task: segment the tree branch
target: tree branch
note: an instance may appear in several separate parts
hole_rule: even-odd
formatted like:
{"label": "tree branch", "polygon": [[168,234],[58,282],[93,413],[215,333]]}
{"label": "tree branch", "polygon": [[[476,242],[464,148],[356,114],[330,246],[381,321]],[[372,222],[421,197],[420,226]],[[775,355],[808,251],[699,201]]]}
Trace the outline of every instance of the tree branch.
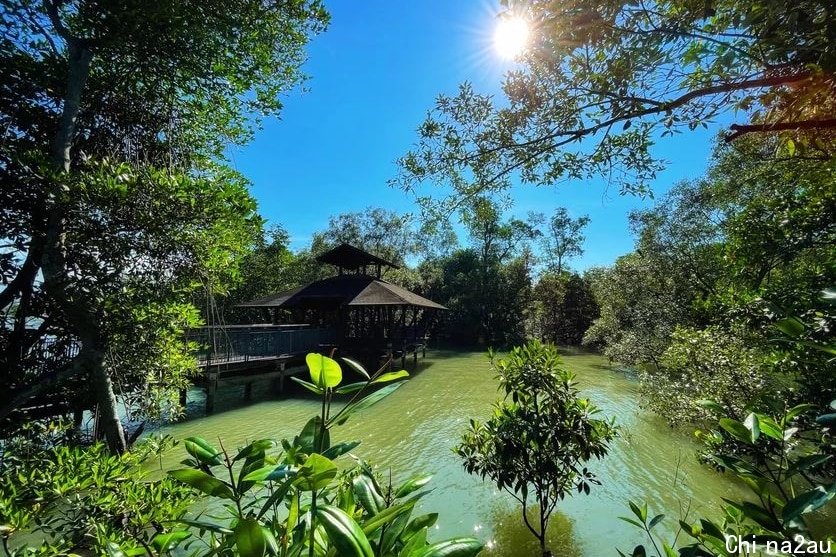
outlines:
{"label": "tree branch", "polygon": [[725,136],[724,141],[731,142],[744,135],[750,133],[772,132],[776,131],[818,129],[823,129],[836,128],[836,119],[826,119],[822,120],[806,120],[790,122],[779,122],[759,124],[731,124],[730,129],[734,132]]}

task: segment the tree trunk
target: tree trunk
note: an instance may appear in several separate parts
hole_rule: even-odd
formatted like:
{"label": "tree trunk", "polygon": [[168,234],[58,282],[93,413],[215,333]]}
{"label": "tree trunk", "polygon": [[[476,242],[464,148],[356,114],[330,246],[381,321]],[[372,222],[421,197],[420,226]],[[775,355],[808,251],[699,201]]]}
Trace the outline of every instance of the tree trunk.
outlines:
{"label": "tree trunk", "polygon": [[79,355],[86,358],[86,365],[97,403],[97,435],[105,440],[110,450],[117,453],[125,452],[127,445],[124,430],[118,414],[117,401],[110,376],[104,366],[104,356],[94,339],[83,340],[85,353]]}
{"label": "tree trunk", "polygon": [[[117,410],[116,400],[111,381],[104,366],[104,358],[97,305],[69,291],[66,281],[64,202],[67,195],[55,181],[49,183],[46,227],[43,236],[41,268],[43,273],[45,291],[56,303],[79,336],[81,347],[78,357],[87,373],[98,405],[98,418],[108,446],[112,452],[119,453],[126,451],[125,435]],[[89,74],[93,52],[80,41],[70,38],[66,41],[68,45],[68,75],[61,116],[52,147],[52,162],[60,172],[69,173],[71,166],[73,138],[80,108],[82,93]]]}

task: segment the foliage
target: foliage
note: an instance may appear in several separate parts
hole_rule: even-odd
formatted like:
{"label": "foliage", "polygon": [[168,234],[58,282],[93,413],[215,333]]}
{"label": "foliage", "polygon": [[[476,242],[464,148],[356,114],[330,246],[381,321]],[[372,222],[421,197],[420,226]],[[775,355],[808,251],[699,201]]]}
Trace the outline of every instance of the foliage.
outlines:
{"label": "foliage", "polygon": [[[331,428],[344,422],[352,414],[376,403],[401,385],[393,382],[408,376],[405,371],[385,372],[386,366],[370,376],[358,363],[344,358],[343,362],[365,379],[357,383],[343,384],[342,369],[336,360],[317,354],[308,354],[307,360],[311,380],[292,379],[322,397],[321,413],[310,420],[292,441],[256,440],[234,454],[223,448],[219,450],[201,438],[189,438],[184,444],[191,457],[183,463],[188,467],[170,471],[170,475],[223,506],[225,517],[217,517],[210,513],[186,520],[174,543],[196,555],[239,555],[246,557],[269,555],[339,555],[343,557],[368,557],[388,555],[410,557],[474,556],[481,550],[481,543],[467,537],[431,543],[427,540],[428,530],[439,517],[434,513],[411,517],[415,504],[428,492],[422,489],[431,479],[426,476],[414,477],[399,485],[383,482],[364,461],[355,467],[340,468],[334,460],[354,449],[359,442],[331,443]],[[332,414],[332,396],[351,393],[352,397],[346,405]],[[385,383],[392,383],[364,396],[369,387]],[[281,447],[278,454],[271,453],[275,447]]]}
{"label": "foliage", "polygon": [[[814,402],[823,408],[836,394],[828,354],[810,346],[833,335],[833,305],[816,293],[834,284],[834,218],[833,165],[799,158],[770,161],[770,154],[781,147],[776,139],[750,138],[716,149],[714,162],[703,179],[678,185],[652,209],[631,215],[638,238],[635,252],[619,259],[612,268],[593,273],[592,288],[601,307],[601,316],[586,333],[585,341],[601,347],[607,356],[625,363],[641,365],[645,372],[644,395],[668,418],[678,422],[699,421],[705,414],[682,397],[684,381],[705,390],[704,397],[722,397],[738,380],[744,388],[736,402],[726,400],[730,411],[739,411],[768,384],[772,392],[759,400],[761,410],[779,411],[784,403]],[[791,315],[798,316],[799,342],[772,343],[775,333],[774,325]]]}
{"label": "foliage", "polygon": [[[170,438],[148,439],[121,456],[109,455],[103,444],[86,447],[65,444],[54,426],[44,430],[35,425],[5,440],[0,459],[0,474],[5,479],[0,485],[0,534],[7,555],[48,555],[93,552],[104,555],[113,543],[134,554],[146,554],[146,547],[154,546],[171,533],[171,523],[183,516],[192,500],[190,491],[170,478],[150,479],[147,467],[160,452],[172,444]],[[41,539],[38,546],[26,545],[33,536]]]}
{"label": "foliage", "polygon": [[[400,160],[400,174],[393,183],[416,194],[429,208],[444,212],[473,196],[510,188],[517,177],[524,183],[550,185],[563,180],[604,176],[620,185],[622,192],[646,194],[662,165],[651,149],[658,137],[707,127],[722,115],[737,114],[748,122],[733,125],[729,140],[748,134],[784,133],[784,153],[827,160],[834,156],[833,77],[836,61],[833,51],[832,5],[823,1],[693,2],[689,0],[669,0],[652,4],[581,0],[558,3],[543,0],[505,1],[502,16],[525,19],[531,31],[528,48],[518,57],[519,65],[505,74],[500,100],[477,92],[469,82],[462,85],[456,95],[440,95],[419,129],[418,144]],[[428,182],[442,189],[441,200],[420,189]]]}
{"label": "foliage", "polygon": [[[593,473],[584,466],[588,460],[605,456],[616,431],[612,422],[595,418],[596,408],[590,401],[579,397],[572,374],[562,365],[556,348],[533,341],[523,346],[514,348],[507,357],[492,362],[505,397],[495,405],[494,414],[484,423],[471,420],[470,427],[456,448],[467,472],[489,479],[520,502],[525,523],[534,536],[538,538],[543,555],[548,555],[545,538],[549,518],[559,501],[576,491],[589,494],[591,485],[598,483]],[[532,524],[528,516],[528,506],[533,500],[538,504],[539,522]]]}
{"label": "foliage", "polygon": [[679,328],[671,335],[671,344],[662,356],[659,367],[645,366],[640,374],[641,380],[647,387],[645,393],[651,409],[673,424],[700,423],[708,417],[698,401],[702,399],[710,399],[719,402],[730,416],[741,419],[746,415],[746,408],[763,405],[762,398],[778,389],[768,371],[767,358],[761,351],[748,345],[738,333],[712,326],[701,330]]}
{"label": "foliage", "polygon": [[545,230],[539,238],[542,246],[542,258],[545,263],[546,269],[559,275],[563,273],[566,260],[583,255],[584,251],[583,246],[585,239],[583,231],[590,221],[589,217],[585,215],[573,220],[565,207],[558,207],[548,219],[541,215],[536,215],[545,222]]}
{"label": "foliage", "polygon": [[[726,409],[714,401],[703,401],[703,405],[712,412],[719,427],[700,435],[707,445],[714,464],[731,473],[750,488],[754,497],[745,501],[725,501],[722,520],[718,521],[703,518],[696,521],[684,516],[679,518],[679,528],[673,540],[665,540],[655,527],[665,519],[664,515],[650,516],[646,505],[629,504],[634,516],[621,518],[646,532],[653,550],[640,545],[633,550],[632,555],[652,555],[656,557],[685,556],[714,556],[731,557],[741,554],[743,541],[769,551],[768,543],[774,544],[771,551],[785,555],[827,554],[833,537],[817,536],[810,522],[816,511],[826,506],[836,494],[836,485],[833,481],[834,440],[832,431],[836,414],[822,415],[814,422],[801,419],[814,405],[804,404],[790,408],[777,417],[751,412],[742,421],[725,415]],[[729,451],[730,445],[742,445],[746,450]],[[681,532],[688,536],[688,541],[677,544]],[[830,407],[836,409],[836,400]]]}
{"label": "foliage", "polygon": [[[173,340],[181,328],[196,324],[185,305],[195,287],[223,291],[233,279],[241,252],[251,240],[255,206],[240,175],[218,164],[227,146],[247,141],[261,117],[277,114],[281,107],[280,95],[304,81],[300,69],[309,36],[323,30],[328,16],[318,1],[296,0],[268,4],[255,0],[224,2],[53,0],[38,3],[2,1],[0,72],[0,116],[5,132],[0,152],[0,205],[2,342],[0,351],[14,377],[12,394],[0,410],[2,416],[58,385],[95,396],[103,432],[112,450],[123,451],[126,444],[116,408],[114,382],[167,398],[165,386],[181,386],[192,365],[182,359],[186,346]],[[131,352],[105,362],[134,327],[141,330]],[[134,368],[144,353],[151,362],[146,384]],[[70,396],[73,405],[92,406],[91,401]],[[148,403],[154,416],[161,405]],[[87,385],[66,385],[69,378]]]}
{"label": "foliage", "polygon": [[534,307],[530,317],[529,334],[557,345],[580,345],[586,332],[599,315],[599,309],[593,294],[588,276],[581,276],[576,273],[564,274],[545,273],[539,276],[533,290]]}

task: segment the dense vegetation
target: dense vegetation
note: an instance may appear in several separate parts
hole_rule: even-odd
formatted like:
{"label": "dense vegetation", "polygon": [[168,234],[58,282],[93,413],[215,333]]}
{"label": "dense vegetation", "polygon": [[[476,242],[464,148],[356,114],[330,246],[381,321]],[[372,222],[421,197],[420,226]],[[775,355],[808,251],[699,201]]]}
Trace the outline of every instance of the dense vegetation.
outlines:
{"label": "dense vegetation", "polygon": [[[124,421],[175,419],[181,410],[177,395],[198,369],[184,331],[205,322],[264,319],[234,304],[310,282],[326,273],[315,256],[346,241],[397,263],[385,276],[449,307],[432,332],[440,344],[514,349],[494,364],[505,396],[486,423],[473,422],[457,449],[467,470],[490,479],[522,502],[524,520],[546,554],[545,531],[552,510],[571,490],[588,493],[596,478],[582,465],[605,454],[615,429],[580,398],[553,345],[584,345],[637,372],[646,408],[702,439],[705,464],[734,475],[752,490],[752,501],[726,501],[722,519],[678,517],[688,541],[662,539],[654,528],[666,518],[632,502],[630,522],[647,533],[653,549],[634,547],[632,555],[732,555],[723,538],[730,534],[780,542],[817,537],[809,517],[836,497],[834,446],[836,261],[835,16],[830,2],[668,0],[646,4],[599,0],[506,2],[506,17],[525,15],[533,24],[533,42],[506,77],[499,102],[464,84],[456,96],[439,96],[393,183],[418,196],[423,219],[378,208],[338,215],[302,249],[293,250],[280,224],[266,230],[244,178],[225,162],[225,149],[249,141],[262,118],[280,113],[283,94],[302,84],[306,44],[330,19],[319,0],[0,1],[0,367],[6,393],[0,405],[0,540],[7,555],[103,554],[152,555],[184,550],[199,555],[471,557],[482,549],[475,539],[427,540],[435,515],[410,516],[428,478],[385,483],[366,463],[340,469],[334,461],[358,444],[330,442],[331,428],[390,393],[405,372],[369,374],[352,360],[343,361],[366,380],[343,386],[340,364],[319,354],[309,356],[311,382],[297,381],[321,397],[321,410],[292,441],[258,440],[234,453],[194,437],[184,443],[190,459],[161,479],[148,470],[168,441],[150,438],[134,446]],[[636,248],[608,267],[575,272],[571,262],[583,253],[587,218],[560,207],[547,214],[513,215],[502,193],[518,181],[543,185],[605,174],[626,193],[649,195],[661,165],[652,148],[657,140],[703,126],[732,111],[747,118],[719,140],[706,175],[675,185],[649,209],[631,215]],[[45,425],[20,409],[70,412],[95,407],[95,427]],[[210,521],[187,513],[215,503],[227,513]],[[354,395],[331,415],[333,395]],[[539,523],[531,524],[527,505],[538,503]]]}

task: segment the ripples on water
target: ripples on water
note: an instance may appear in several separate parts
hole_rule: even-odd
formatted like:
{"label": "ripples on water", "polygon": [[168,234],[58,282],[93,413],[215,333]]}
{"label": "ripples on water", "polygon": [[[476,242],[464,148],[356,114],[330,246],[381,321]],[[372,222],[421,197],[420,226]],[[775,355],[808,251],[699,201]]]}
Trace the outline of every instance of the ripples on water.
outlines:
{"label": "ripples on water", "polygon": [[[498,398],[497,384],[483,353],[434,352],[421,362],[408,383],[370,409],[355,414],[346,424],[332,430],[332,439],[341,441],[360,440],[355,455],[390,469],[396,481],[421,473],[433,473],[432,492],[423,499],[422,509],[440,514],[434,535],[438,538],[472,534],[488,543],[485,555],[500,557],[539,555],[536,542],[523,525],[515,500],[464,471],[452,449],[471,418],[483,419],[490,415],[492,403]],[[589,496],[578,495],[560,503],[549,533],[555,557],[599,557],[617,554],[613,548],[627,549],[645,541],[636,529],[616,517],[628,515],[627,500],[647,501],[651,514],[664,513],[673,528],[683,506],[690,505],[691,517],[717,514],[720,497],[741,497],[742,491],[724,477],[696,463],[696,445],[683,433],[670,429],[658,418],[640,411],[635,383],[623,374],[609,368],[603,358],[593,355],[566,355],[563,361],[577,376],[582,392],[600,407],[603,416],[615,418],[622,431],[606,459],[590,466],[602,482]],[[220,391],[214,416],[200,416],[203,405],[202,391],[190,392],[188,420],[163,429],[179,439],[197,434],[213,441],[220,437],[228,448],[240,446],[253,439],[292,437],[311,416],[319,413],[318,402],[295,390],[282,396],[270,394],[267,383],[253,385],[254,402],[244,405],[240,388]],[[183,456],[179,446],[163,463],[172,468]]]}

